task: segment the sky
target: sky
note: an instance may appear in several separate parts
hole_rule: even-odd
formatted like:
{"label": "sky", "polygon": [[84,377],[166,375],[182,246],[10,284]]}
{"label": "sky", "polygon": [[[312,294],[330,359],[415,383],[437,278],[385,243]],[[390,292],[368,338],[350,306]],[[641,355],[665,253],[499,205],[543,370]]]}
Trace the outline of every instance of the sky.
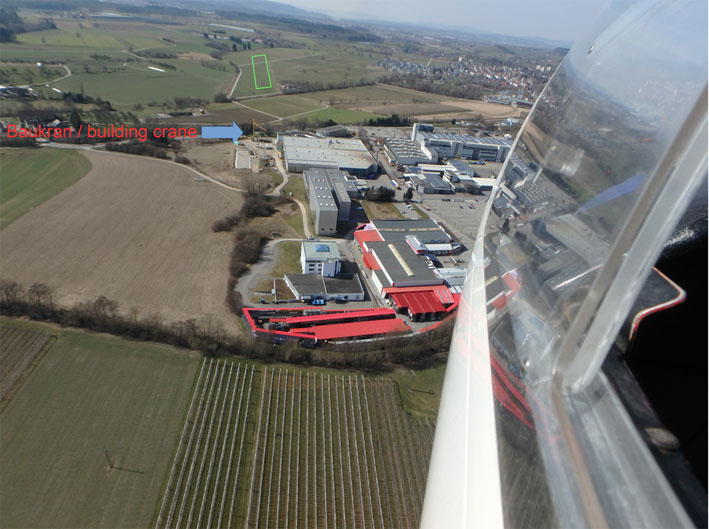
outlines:
{"label": "sky", "polygon": [[435,21],[439,24],[462,26],[508,35],[541,37],[572,42],[591,29],[595,19],[607,5],[607,0],[402,0],[280,0],[293,6],[337,17],[424,23]]}

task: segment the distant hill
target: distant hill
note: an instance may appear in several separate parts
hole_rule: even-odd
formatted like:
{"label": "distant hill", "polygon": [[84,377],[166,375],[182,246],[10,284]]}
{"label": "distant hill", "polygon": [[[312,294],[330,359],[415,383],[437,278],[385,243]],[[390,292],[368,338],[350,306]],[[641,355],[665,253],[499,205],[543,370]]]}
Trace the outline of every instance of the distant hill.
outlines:
{"label": "distant hill", "polygon": [[496,45],[505,45],[536,48],[556,49],[558,48],[569,49],[573,43],[571,42],[531,36],[516,36],[499,34],[475,28],[425,23],[427,24],[400,22],[353,20],[348,20],[342,22],[349,22],[373,28],[392,29],[409,32],[414,31],[440,38],[445,36],[470,40],[475,40],[482,43]]}

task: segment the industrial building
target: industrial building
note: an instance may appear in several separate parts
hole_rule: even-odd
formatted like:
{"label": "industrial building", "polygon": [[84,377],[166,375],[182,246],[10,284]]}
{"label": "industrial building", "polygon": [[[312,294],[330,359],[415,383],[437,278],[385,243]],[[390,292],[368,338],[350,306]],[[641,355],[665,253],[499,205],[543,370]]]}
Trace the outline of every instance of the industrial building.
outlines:
{"label": "industrial building", "polygon": [[324,138],[316,136],[299,136],[279,134],[277,138],[277,144],[282,148],[287,172],[301,172],[313,168],[328,168],[344,170],[354,175],[360,176],[377,175],[378,165],[362,141],[358,139],[342,138]]}
{"label": "industrial building", "polygon": [[309,241],[303,241],[301,245],[301,252],[300,261],[303,274],[320,274],[327,277],[331,277],[339,273],[341,269],[341,255],[337,243],[333,242]]}
{"label": "industrial building", "polygon": [[418,173],[420,174],[411,175],[410,180],[411,186],[419,192],[425,194],[453,194],[455,191],[454,186],[436,174],[426,173]]}
{"label": "industrial building", "polygon": [[319,235],[331,235],[336,232],[337,222],[349,220],[351,209],[351,199],[358,197],[359,191],[356,185],[356,178],[352,177],[345,171],[329,168],[315,168],[304,170],[304,182],[310,205],[315,220],[316,230]]}
{"label": "industrial building", "polygon": [[338,207],[331,192],[329,182],[324,176],[318,174],[314,174],[309,176],[304,176],[304,181],[307,194],[309,198],[309,204],[313,219],[315,230],[318,235],[334,236],[337,230],[338,214]]}
{"label": "industrial building", "polygon": [[364,289],[357,274],[338,274],[329,278],[321,274],[309,274],[285,274],[284,279],[286,284],[292,291],[296,299],[307,301],[315,299],[323,299],[327,301],[363,301],[365,296]]}
{"label": "industrial building", "polygon": [[496,162],[503,162],[509,153],[512,143],[509,139],[490,137],[474,137],[467,134],[456,134],[425,132],[421,130],[419,124],[413,125],[411,140],[421,147],[434,151],[441,157],[450,159],[457,158]]}
{"label": "industrial building", "polygon": [[346,126],[337,124],[329,127],[320,128],[315,131],[319,136],[328,137],[349,137],[351,136]]}
{"label": "industrial building", "polygon": [[410,140],[405,140],[393,138],[385,138],[384,143],[384,150],[390,163],[397,165],[414,165],[420,163],[435,163],[439,160],[437,153]]}
{"label": "industrial building", "polygon": [[420,219],[416,220],[377,220],[354,231],[354,238],[361,251],[365,267],[369,270],[368,274],[378,294],[399,312],[407,314],[412,320],[423,320],[438,319],[453,309],[460,294],[461,274],[451,269],[437,269],[434,263],[437,259],[430,254],[451,253],[460,247],[433,220]]}
{"label": "industrial building", "polygon": [[[432,219],[418,219],[414,220],[408,219],[375,219],[369,226],[377,232],[379,239],[370,239],[390,242],[405,241],[416,254],[450,255],[462,249],[462,245],[456,242]],[[355,237],[359,244],[358,233],[367,229],[355,231]]]}
{"label": "industrial building", "polygon": [[453,185],[456,191],[462,191],[476,193],[492,190],[496,182],[496,178],[486,178],[480,177],[465,161],[455,159],[449,161],[448,164],[451,168],[444,171],[443,179]]}
{"label": "industrial building", "polygon": [[276,343],[282,343],[292,339],[303,344],[315,345],[320,341],[336,341],[371,338],[394,333],[409,333],[412,329],[401,319],[397,318],[394,309],[323,310],[301,309],[269,309],[244,307],[242,316],[252,332],[253,338],[264,339]]}

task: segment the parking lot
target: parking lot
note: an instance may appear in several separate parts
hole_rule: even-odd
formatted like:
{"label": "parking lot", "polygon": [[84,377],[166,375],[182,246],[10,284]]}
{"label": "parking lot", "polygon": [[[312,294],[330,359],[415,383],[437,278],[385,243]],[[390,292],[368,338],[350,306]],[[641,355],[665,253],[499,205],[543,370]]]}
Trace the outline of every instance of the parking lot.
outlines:
{"label": "parking lot", "polygon": [[458,194],[454,195],[422,195],[422,204],[424,211],[431,212],[440,218],[455,235],[462,234],[470,238],[474,239],[481,221],[484,207],[488,197],[479,195]]}

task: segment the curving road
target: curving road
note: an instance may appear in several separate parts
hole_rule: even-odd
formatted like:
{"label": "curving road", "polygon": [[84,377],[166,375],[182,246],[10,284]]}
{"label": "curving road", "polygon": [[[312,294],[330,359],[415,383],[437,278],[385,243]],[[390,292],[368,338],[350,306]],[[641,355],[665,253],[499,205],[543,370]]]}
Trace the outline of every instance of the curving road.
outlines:
{"label": "curving road", "polygon": [[303,239],[297,238],[286,238],[282,239],[269,240],[263,248],[259,260],[249,268],[245,274],[240,277],[235,288],[241,295],[244,306],[252,305],[249,301],[250,296],[255,293],[255,287],[259,280],[263,277],[265,272],[269,272],[277,262],[280,252],[279,245],[284,242],[299,242]]}

